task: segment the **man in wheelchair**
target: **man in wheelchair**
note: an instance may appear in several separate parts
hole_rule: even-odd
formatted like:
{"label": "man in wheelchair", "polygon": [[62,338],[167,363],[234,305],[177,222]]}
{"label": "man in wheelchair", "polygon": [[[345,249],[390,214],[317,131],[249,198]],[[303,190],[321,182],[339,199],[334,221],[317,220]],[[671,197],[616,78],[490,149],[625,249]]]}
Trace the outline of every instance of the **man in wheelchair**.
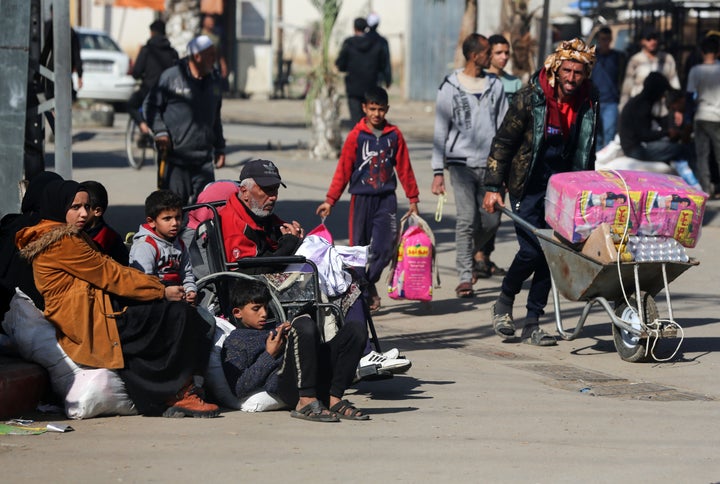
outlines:
{"label": "man in wheelchair", "polygon": [[[305,234],[298,221],[286,222],[273,213],[277,200],[280,185],[285,186],[273,161],[256,159],[246,163],[240,174],[239,192],[228,199],[227,204],[219,212],[224,251],[226,262],[231,263],[250,257],[287,256],[294,254],[302,242]],[[361,294],[358,299],[350,306],[345,317],[345,325],[359,325],[365,332],[365,351],[358,367],[375,367],[382,372],[399,373],[407,371],[411,366],[411,362],[405,358],[400,358],[398,349],[393,349],[387,352],[372,351],[367,336],[366,326],[372,326],[369,312],[364,298]],[[263,272],[262,268],[252,268],[249,272],[256,273]]]}

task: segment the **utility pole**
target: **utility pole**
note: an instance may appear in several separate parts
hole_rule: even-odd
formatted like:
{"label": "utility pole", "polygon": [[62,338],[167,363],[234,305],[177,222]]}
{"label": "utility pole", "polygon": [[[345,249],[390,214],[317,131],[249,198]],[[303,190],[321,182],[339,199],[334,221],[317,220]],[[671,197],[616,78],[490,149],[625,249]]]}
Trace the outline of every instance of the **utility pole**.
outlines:
{"label": "utility pole", "polygon": [[65,179],[72,179],[72,159],[71,130],[72,126],[71,99],[72,86],[71,71],[71,47],[69,9],[69,2],[54,2],[53,13],[53,47],[55,94],[55,171]]}
{"label": "utility pole", "polygon": [[2,70],[0,77],[0,144],[0,158],[2,165],[0,172],[0,216],[10,213],[17,213],[20,208],[20,182],[24,179],[23,168],[24,149],[27,103],[27,95],[31,14],[31,3],[26,0],[2,0],[3,14],[0,18],[0,63]]}
{"label": "utility pole", "polygon": [[549,20],[549,14],[550,0],[544,0],[542,18],[540,28],[540,35],[538,49],[538,53],[537,66],[542,66],[544,62],[546,55],[547,39]]}
{"label": "utility pole", "polygon": [[277,72],[275,84],[275,91],[274,96],[277,97],[284,98],[284,84],[285,80],[284,71],[284,50],[283,45],[284,41],[283,16],[283,0],[278,0],[277,5],[277,16],[276,20],[277,26]]}

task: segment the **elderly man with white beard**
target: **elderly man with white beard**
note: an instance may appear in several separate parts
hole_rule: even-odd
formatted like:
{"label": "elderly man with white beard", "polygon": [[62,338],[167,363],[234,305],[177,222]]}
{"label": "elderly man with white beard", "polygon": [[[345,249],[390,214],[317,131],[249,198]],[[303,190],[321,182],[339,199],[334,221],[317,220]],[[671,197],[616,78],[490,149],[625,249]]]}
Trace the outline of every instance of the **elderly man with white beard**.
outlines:
{"label": "elderly man with white beard", "polygon": [[226,260],[231,263],[246,257],[269,256],[284,256],[294,254],[301,243],[304,236],[303,230],[298,221],[286,222],[273,214],[280,185],[287,187],[282,182],[277,168],[272,161],[257,159],[246,163],[240,174],[240,187],[237,195],[230,198],[220,214]]}

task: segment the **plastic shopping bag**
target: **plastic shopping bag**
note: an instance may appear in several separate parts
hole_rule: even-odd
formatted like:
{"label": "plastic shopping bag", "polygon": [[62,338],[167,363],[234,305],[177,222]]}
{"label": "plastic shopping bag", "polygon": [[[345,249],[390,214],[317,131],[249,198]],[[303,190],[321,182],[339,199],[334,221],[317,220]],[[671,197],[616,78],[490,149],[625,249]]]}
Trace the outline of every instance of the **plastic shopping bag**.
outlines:
{"label": "plastic shopping bag", "polygon": [[[435,262],[435,240],[432,231],[427,223],[419,215],[411,214],[402,218],[399,232],[400,236],[388,279],[388,294],[390,298],[425,301],[431,301],[433,289],[433,273],[439,286],[440,282]],[[408,227],[404,229],[407,221]]]}

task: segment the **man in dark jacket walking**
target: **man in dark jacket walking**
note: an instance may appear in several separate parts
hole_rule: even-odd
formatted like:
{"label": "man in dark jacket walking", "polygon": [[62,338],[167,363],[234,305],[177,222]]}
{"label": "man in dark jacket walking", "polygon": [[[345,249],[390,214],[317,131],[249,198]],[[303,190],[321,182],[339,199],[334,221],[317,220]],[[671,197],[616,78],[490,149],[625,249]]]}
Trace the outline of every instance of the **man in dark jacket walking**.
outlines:
{"label": "man in dark jacket walking", "polygon": [[368,15],[366,19],[367,24],[366,35],[371,38],[376,39],[382,45],[384,52],[384,59],[379,71],[377,81],[378,85],[384,85],[388,90],[392,83],[392,69],[391,64],[389,44],[386,38],[379,34],[377,30],[380,22],[380,18],[378,14],[373,12]]}
{"label": "man in dark jacket walking", "polygon": [[[549,177],[554,173],[594,169],[595,155],[595,138],[598,115],[598,93],[589,79],[595,60],[595,50],[578,38],[562,42],[526,86],[517,92],[493,141],[487,166],[483,207],[492,214],[497,206],[504,207],[502,192],[507,187],[513,211],[523,219],[538,228],[546,228],[544,200]],[[543,314],[551,285],[550,272],[537,237],[516,224],[516,234],[520,247],[502,283],[502,291],[491,310],[492,325],[496,334],[505,339],[514,337],[515,331],[512,309],[515,297],[520,291],[525,280],[533,276],[527,300],[527,313],[521,337],[524,343],[540,346],[556,345],[555,338],[539,328],[539,317]]]}
{"label": "man in dark jacket walking", "polygon": [[164,72],[145,100],[143,107],[146,120],[154,135],[159,151],[164,154],[158,164],[158,187],[169,189],[178,194],[184,203],[193,203],[202,189],[214,180],[213,159],[217,169],[225,165],[225,143],[220,115],[222,100],[222,88],[220,75],[213,67],[215,63],[215,48],[210,37],[202,35],[193,39],[188,45],[188,56]]}
{"label": "man in dark jacket walking", "polygon": [[133,67],[132,76],[141,81],[140,87],[129,99],[127,105],[128,114],[133,118],[143,134],[149,134],[149,128],[139,109],[148,93],[157,82],[164,70],[172,66],[177,62],[179,57],[177,52],[171,45],[165,35],[165,23],[159,19],[150,24],[150,37],[145,46],[141,48]]}
{"label": "man in dark jacket walking", "polygon": [[386,53],[382,44],[376,36],[366,35],[367,23],[364,18],[356,18],[354,22],[355,35],[345,39],[335,64],[339,71],[346,73],[345,79],[346,93],[352,126],[356,125],[364,116],[362,105],[365,94],[369,88],[378,85],[378,76],[385,62]]}

